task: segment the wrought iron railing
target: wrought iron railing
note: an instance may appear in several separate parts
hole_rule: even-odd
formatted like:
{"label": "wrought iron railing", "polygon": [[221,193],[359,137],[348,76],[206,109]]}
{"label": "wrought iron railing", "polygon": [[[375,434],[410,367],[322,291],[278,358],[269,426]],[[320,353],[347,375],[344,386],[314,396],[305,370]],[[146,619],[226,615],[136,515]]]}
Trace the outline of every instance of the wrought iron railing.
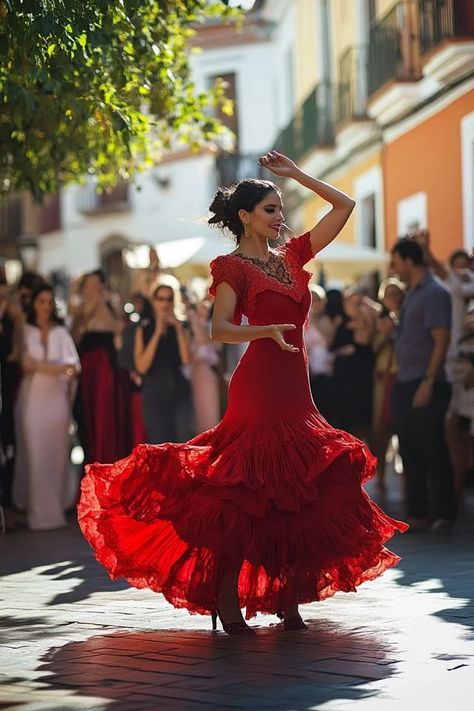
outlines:
{"label": "wrought iron railing", "polygon": [[446,40],[463,37],[470,38],[474,37],[474,13],[472,8],[468,8],[467,3],[460,3],[455,0],[419,0],[420,44],[422,53],[428,52],[441,43]]}
{"label": "wrought iron railing", "polygon": [[369,52],[369,94],[372,94],[386,83],[392,80],[404,81],[417,80],[420,76],[419,40],[418,19],[418,0],[404,0],[399,2],[381,19],[375,22],[370,29]]}
{"label": "wrought iron railing", "polygon": [[336,121],[339,124],[353,119],[366,118],[368,87],[368,46],[358,46],[349,48],[339,57],[339,80],[337,85],[336,102]]}
{"label": "wrought iron railing", "polygon": [[322,82],[316,86],[303,103],[290,122],[281,132],[275,146],[284,153],[295,159],[299,159],[315,148],[333,145],[334,141],[334,129],[332,85],[328,82]]}
{"label": "wrought iron railing", "polygon": [[80,186],[78,190],[77,203],[78,209],[85,214],[106,213],[126,211],[130,208],[129,183],[125,180],[121,180],[112,188],[100,193],[94,180],[88,180],[85,184]]}

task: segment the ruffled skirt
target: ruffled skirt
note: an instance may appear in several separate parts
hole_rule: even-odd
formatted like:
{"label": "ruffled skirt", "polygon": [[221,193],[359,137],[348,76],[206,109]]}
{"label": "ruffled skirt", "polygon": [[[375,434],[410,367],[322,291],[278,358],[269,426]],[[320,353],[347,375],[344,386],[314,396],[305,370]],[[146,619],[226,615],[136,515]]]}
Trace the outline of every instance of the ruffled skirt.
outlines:
{"label": "ruffled skirt", "polygon": [[161,592],[172,605],[205,615],[215,608],[218,593],[229,566],[241,568],[237,589],[248,619],[258,612],[271,613],[293,602],[296,594],[299,604],[324,599],[339,591],[349,592],[365,581],[374,579],[400,560],[383,545],[397,531],[406,531],[407,525],[388,516],[369,498],[362,485],[375,474],[375,459],[362,442],[342,431],[333,429],[315,412],[274,425],[227,422],[225,417],[219,425],[184,444],[138,445],[128,457],[113,464],[94,464],[87,466],[78,510],[81,529],[112,578],[124,578],[135,587]]}

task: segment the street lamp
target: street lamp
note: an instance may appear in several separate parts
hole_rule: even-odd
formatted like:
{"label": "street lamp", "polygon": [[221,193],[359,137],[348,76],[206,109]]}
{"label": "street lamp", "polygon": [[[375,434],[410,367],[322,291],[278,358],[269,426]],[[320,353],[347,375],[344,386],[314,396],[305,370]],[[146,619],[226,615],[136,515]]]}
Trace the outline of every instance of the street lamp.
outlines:
{"label": "street lamp", "polygon": [[20,237],[19,244],[19,251],[24,271],[36,271],[38,263],[38,243],[37,238],[31,235],[24,235]]}

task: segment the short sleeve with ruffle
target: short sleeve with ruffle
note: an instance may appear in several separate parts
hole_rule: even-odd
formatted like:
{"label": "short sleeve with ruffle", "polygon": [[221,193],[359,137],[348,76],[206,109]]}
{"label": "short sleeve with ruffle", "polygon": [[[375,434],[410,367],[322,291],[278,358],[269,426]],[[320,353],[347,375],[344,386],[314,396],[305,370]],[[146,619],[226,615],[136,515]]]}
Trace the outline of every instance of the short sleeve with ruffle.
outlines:
{"label": "short sleeve with ruffle", "polygon": [[291,239],[279,249],[293,254],[301,266],[303,266],[314,257],[310,237],[310,232],[306,232],[305,234]]}
{"label": "short sleeve with ruffle", "polygon": [[216,295],[217,286],[223,282],[227,283],[237,295],[237,304],[233,319],[234,324],[240,325],[242,316],[242,300],[244,292],[244,287],[243,280],[244,276],[242,271],[236,264],[236,260],[229,255],[223,255],[218,257],[211,261],[210,266],[212,281],[208,291],[214,298]]}

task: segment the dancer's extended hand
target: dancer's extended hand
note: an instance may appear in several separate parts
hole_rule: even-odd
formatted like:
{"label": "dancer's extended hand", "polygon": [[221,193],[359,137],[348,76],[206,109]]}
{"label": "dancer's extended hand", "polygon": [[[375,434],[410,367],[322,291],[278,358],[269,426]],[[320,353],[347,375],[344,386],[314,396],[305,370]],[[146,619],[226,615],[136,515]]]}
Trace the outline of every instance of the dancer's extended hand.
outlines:
{"label": "dancer's extended hand", "polygon": [[279,324],[275,325],[269,326],[269,337],[273,339],[280,347],[283,350],[296,353],[299,352],[299,348],[296,347],[286,342],[283,335],[285,331],[289,330],[293,330],[297,327],[293,324]]}
{"label": "dancer's extended hand", "polygon": [[280,177],[292,177],[298,169],[295,163],[288,157],[276,151],[273,150],[268,152],[259,159],[259,164]]}

